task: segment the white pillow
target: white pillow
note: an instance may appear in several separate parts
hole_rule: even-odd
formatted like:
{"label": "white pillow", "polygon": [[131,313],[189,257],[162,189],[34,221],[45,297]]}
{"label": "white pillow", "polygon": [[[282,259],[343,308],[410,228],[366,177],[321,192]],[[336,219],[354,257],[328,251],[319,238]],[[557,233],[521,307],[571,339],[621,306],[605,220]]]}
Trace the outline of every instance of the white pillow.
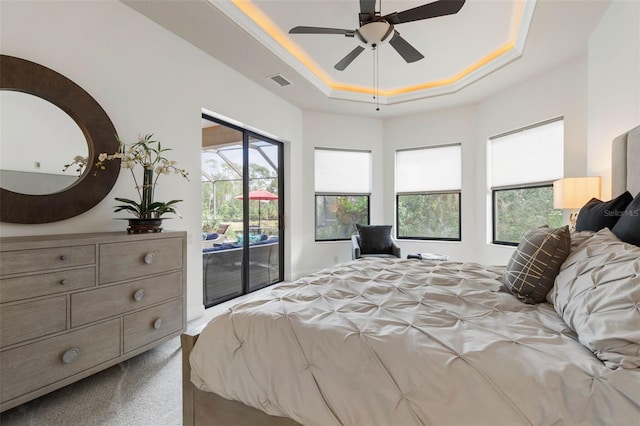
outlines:
{"label": "white pillow", "polygon": [[580,343],[587,347],[609,368],[640,368],[640,247],[625,243],[619,240],[607,227],[597,232],[579,239],[561,268],[554,285],[547,298],[552,303],[567,325],[577,333]]}

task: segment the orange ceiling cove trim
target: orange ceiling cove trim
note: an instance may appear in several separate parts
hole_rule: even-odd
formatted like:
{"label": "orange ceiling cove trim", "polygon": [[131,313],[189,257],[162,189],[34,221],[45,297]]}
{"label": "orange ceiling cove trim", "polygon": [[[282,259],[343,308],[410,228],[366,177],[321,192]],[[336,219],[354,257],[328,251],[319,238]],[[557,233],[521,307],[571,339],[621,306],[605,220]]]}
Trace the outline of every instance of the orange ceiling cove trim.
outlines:
{"label": "orange ceiling cove trim", "polygon": [[[233,4],[286,50],[332,90],[364,94],[372,94],[374,90],[370,87],[365,87],[335,82],[284,33],[250,0],[231,0]],[[470,74],[514,49],[516,45],[516,41],[523,17],[525,0],[519,0],[517,4],[512,19],[510,30],[511,40],[504,45],[451,77],[410,86],[393,89],[378,89],[378,95],[386,97],[411,93],[444,86],[453,85]]]}
{"label": "orange ceiling cove trim", "polygon": [[244,13],[257,25],[263,30],[320,79],[329,86],[333,84],[332,80],[328,77],[316,63],[310,58],[294,43],[289,39],[287,35],[282,32],[261,10],[250,1],[246,0],[232,0],[232,3]]}
{"label": "orange ceiling cove trim", "polygon": [[510,42],[486,56],[470,66],[456,74],[452,77],[440,80],[428,82],[412,86],[402,88],[387,90],[380,90],[379,93],[386,96],[390,96],[409,93],[422,90],[454,84],[463,78],[475,71],[506,53],[512,50],[515,46],[515,41],[510,41]]}

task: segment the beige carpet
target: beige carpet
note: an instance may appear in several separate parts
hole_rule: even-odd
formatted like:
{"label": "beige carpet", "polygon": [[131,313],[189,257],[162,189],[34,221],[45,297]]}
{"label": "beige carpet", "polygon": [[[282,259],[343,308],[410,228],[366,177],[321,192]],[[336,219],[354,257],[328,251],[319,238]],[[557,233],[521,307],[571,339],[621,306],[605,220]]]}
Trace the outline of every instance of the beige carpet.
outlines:
{"label": "beige carpet", "polygon": [[0,422],[1,426],[26,425],[45,425],[86,426],[90,425],[129,426],[140,425],[159,426],[182,425],[181,378],[181,354],[179,338],[175,338],[149,351],[87,378],[0,414]]}

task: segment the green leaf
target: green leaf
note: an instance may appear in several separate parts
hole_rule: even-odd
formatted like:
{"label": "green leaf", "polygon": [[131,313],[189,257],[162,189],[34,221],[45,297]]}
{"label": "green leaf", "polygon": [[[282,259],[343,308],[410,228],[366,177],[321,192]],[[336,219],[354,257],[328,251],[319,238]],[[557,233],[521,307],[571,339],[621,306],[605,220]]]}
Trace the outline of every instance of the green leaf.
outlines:
{"label": "green leaf", "polygon": [[134,213],[134,215],[139,216],[140,213],[139,210],[133,207],[124,205],[120,205],[122,206],[114,206],[114,213],[117,212],[125,210],[126,211]]}
{"label": "green leaf", "polygon": [[123,198],[115,197],[114,199],[117,201],[129,204],[138,208],[138,210],[141,206],[139,203],[133,200]]}

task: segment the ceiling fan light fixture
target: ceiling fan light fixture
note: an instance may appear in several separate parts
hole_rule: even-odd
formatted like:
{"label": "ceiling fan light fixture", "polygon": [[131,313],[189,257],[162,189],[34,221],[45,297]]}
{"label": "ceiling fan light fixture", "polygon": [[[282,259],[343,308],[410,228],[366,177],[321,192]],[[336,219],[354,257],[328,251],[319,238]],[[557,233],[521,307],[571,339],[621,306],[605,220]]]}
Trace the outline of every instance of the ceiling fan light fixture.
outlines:
{"label": "ceiling fan light fixture", "polygon": [[358,29],[356,31],[361,41],[372,46],[378,46],[388,39],[389,35],[393,32],[393,26],[384,20],[373,22],[364,25]]}

